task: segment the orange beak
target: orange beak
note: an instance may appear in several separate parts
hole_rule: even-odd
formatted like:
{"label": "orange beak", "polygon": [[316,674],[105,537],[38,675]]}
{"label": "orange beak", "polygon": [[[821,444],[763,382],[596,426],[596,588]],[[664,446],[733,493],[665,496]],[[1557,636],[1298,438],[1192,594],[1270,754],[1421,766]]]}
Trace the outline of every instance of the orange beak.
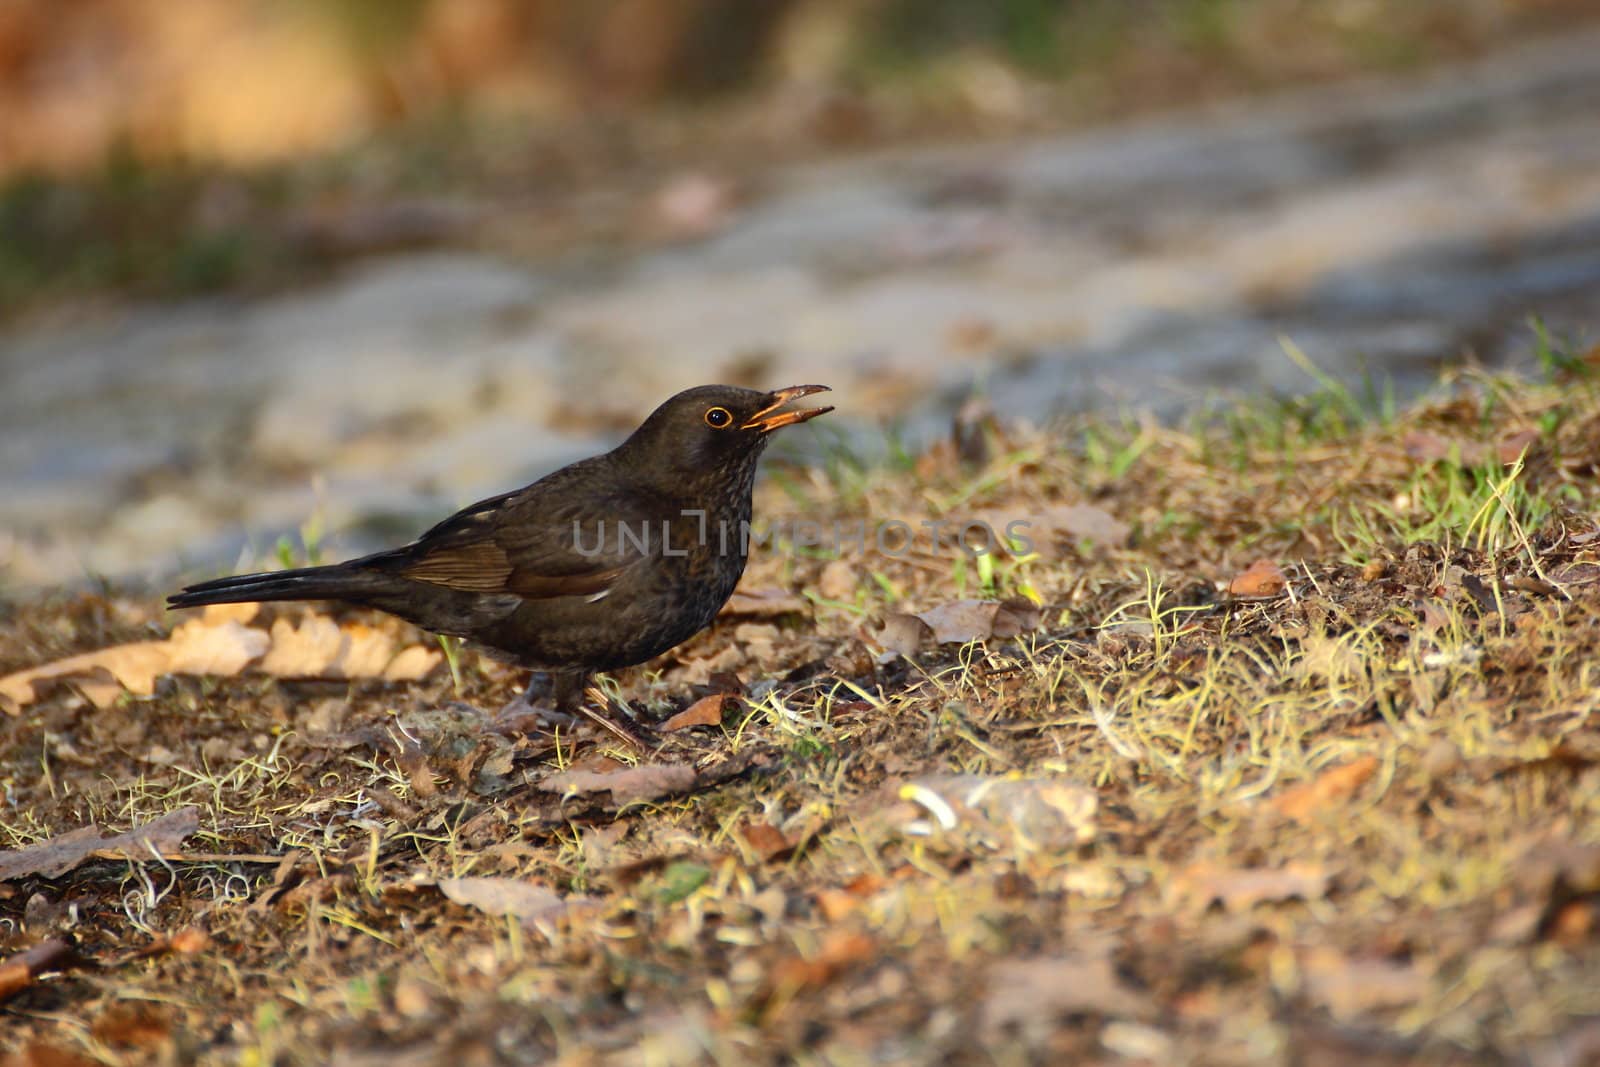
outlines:
{"label": "orange beak", "polygon": [[778,389],[769,394],[773,402],[754,414],[749,420],[742,424],[741,429],[757,429],[764,433],[809,420],[833,410],[831,406],[826,407],[780,411],[783,406],[793,400],[817,393],[829,391],[828,387],[819,385],[801,385]]}

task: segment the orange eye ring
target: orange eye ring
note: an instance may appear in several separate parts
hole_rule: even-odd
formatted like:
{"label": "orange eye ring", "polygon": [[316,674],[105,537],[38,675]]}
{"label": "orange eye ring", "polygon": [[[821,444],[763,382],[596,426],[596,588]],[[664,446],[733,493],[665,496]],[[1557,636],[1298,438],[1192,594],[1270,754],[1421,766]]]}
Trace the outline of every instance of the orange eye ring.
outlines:
{"label": "orange eye ring", "polygon": [[704,420],[707,425],[715,429],[727,428],[734,421],[731,413],[725,408],[717,406],[707,410],[704,415]]}

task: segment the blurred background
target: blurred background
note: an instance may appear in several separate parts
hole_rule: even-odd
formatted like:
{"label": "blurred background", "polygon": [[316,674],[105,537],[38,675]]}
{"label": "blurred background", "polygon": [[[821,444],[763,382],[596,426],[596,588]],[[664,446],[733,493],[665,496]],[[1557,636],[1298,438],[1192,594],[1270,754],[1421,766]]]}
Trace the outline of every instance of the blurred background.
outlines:
{"label": "blurred background", "polygon": [[672,391],[713,380],[768,386],[822,380],[840,391],[831,444],[871,450],[877,425],[926,440],[976,391],[1003,420],[1115,405],[1178,416],[1219,392],[1287,394],[1316,385],[1284,338],[1335,379],[1417,389],[1451,361],[1527,359],[1536,318],[1561,345],[1586,346],[1600,321],[1600,5],[1591,0],[273,0],[0,0],[0,595],[108,577],[139,583],[265,561],[281,536],[306,530],[336,556],[416,533],[428,518],[610,444]]}

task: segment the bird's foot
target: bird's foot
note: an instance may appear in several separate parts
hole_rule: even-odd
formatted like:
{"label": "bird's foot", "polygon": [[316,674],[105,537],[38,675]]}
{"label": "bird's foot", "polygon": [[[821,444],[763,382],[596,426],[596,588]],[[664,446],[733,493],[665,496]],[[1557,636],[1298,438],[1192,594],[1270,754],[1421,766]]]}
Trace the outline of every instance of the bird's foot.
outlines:
{"label": "bird's foot", "polygon": [[570,730],[578,724],[581,720],[557,708],[539,702],[536,698],[538,687],[533,681],[514,699],[506,704],[495,714],[490,723],[490,729],[507,736],[521,736],[542,731],[552,731],[558,728]]}
{"label": "bird's foot", "polygon": [[[598,686],[590,686],[584,692],[586,701],[577,705],[575,709],[598,727],[626,743],[643,750],[658,748],[661,742],[657,734],[615,707],[609,697]],[[597,710],[591,704],[602,710]]]}

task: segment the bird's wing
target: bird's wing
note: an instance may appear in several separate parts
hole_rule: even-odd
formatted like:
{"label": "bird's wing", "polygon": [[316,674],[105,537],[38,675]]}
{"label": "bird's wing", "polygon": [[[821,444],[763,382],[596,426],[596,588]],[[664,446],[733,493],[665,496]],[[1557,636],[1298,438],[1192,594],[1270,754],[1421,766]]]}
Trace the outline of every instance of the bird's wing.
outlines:
{"label": "bird's wing", "polygon": [[616,535],[615,522],[644,522],[636,507],[608,508],[608,529],[597,537],[589,498],[565,492],[534,490],[558,488],[538,483],[533,487],[480,501],[433,527],[410,545],[371,558],[366,562],[413,580],[464,591],[491,594],[508,593],[531,599],[603,595],[622,574],[645,557],[639,545]]}

